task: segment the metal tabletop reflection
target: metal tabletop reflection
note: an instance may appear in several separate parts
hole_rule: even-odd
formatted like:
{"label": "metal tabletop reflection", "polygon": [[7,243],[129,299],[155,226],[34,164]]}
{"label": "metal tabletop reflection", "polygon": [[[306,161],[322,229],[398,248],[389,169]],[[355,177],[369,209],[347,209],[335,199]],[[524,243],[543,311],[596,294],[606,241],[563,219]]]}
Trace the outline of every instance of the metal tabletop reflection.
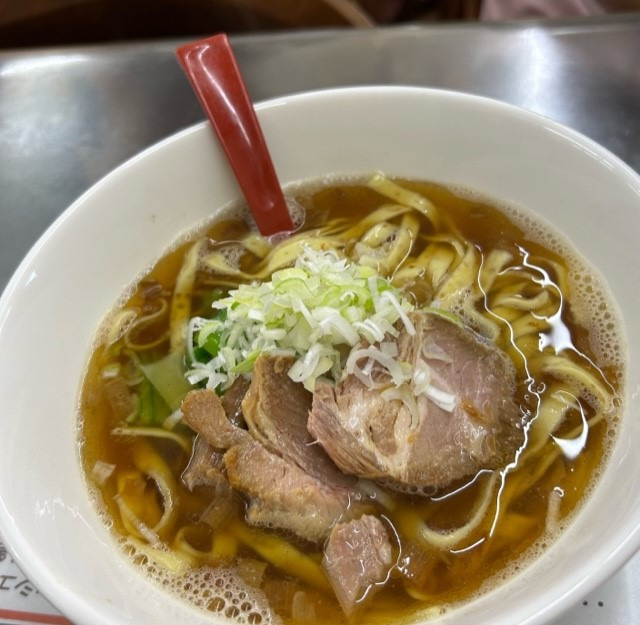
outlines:
{"label": "metal tabletop reflection", "polygon": [[[311,31],[235,37],[231,39],[253,100],[313,89],[357,84],[397,84],[429,86],[464,91],[512,103],[562,122],[598,141],[640,171],[640,16],[620,16],[596,20],[392,27],[369,30]],[[157,42],[0,53],[0,285],[4,285],[26,251],[49,224],[77,197],[116,165],[155,141],[204,118],[173,56],[177,41]]]}

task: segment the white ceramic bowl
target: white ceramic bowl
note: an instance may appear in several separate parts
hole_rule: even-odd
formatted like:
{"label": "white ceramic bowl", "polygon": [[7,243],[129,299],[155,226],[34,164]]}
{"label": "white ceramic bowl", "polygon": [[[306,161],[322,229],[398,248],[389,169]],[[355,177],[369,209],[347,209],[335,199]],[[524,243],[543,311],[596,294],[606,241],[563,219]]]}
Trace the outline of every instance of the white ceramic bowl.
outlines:
{"label": "white ceramic bowl", "polygon": [[[92,337],[100,321],[126,287],[183,232],[238,196],[238,190],[209,127],[202,124],[171,137],[124,164],[81,197],[47,231],[20,266],[0,300],[0,440],[0,531],[17,557],[18,563],[50,600],[77,625],[194,625],[217,622],[214,616],[201,615],[148,583],[120,556],[90,502],[80,468],[76,438],[76,400]],[[623,315],[630,356],[626,410],[618,443],[601,482],[571,527],[539,560],[493,592],[452,613],[442,622],[505,625],[545,623],[612,575],[640,545],[640,427],[635,400],[640,389],[640,265],[636,257],[640,227],[640,178],[614,156],[584,137],[549,120],[497,102],[461,94],[426,89],[370,87],[310,93],[267,102],[257,107],[282,182],[287,183],[334,173],[368,173],[379,169],[391,174],[465,185],[507,202],[525,206],[554,224],[604,275]]]}

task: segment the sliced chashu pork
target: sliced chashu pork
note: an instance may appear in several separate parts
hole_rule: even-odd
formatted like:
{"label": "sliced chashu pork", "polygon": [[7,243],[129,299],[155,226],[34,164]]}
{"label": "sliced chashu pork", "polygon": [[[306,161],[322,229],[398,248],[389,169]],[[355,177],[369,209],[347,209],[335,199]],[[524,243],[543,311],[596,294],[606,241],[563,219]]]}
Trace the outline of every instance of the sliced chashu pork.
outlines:
{"label": "sliced chashu pork", "polygon": [[224,450],[242,442],[249,435],[247,431],[234,425],[229,419],[219,398],[213,390],[204,389],[189,392],[185,397],[182,404],[182,420],[205,439],[211,446],[217,449]]}
{"label": "sliced chashu pork", "polygon": [[241,376],[236,378],[230,387],[221,397],[221,402],[228,419],[235,425],[242,428],[246,426],[242,409],[242,402],[250,385],[250,381]]}
{"label": "sliced chashu pork", "polygon": [[216,529],[222,525],[230,518],[239,514],[242,506],[240,496],[234,493],[226,475],[223,452],[212,447],[198,434],[194,441],[191,458],[181,477],[184,484],[190,491],[204,497],[209,503],[199,516],[199,520]]}
{"label": "sliced chashu pork", "polygon": [[309,541],[316,542],[323,540],[349,507],[350,495],[347,489],[333,487],[308,474],[293,463],[270,452],[260,442],[249,440],[228,450],[224,458],[231,486],[248,496],[249,504],[246,514],[246,521],[254,525],[287,530]]}
{"label": "sliced chashu pork", "polygon": [[372,515],[364,515],[358,519],[336,525],[332,530],[324,552],[323,565],[338,600],[346,615],[350,617],[371,598],[374,593],[387,578],[392,565],[393,553],[388,534],[382,522]]}
{"label": "sliced chashu pork", "polygon": [[243,414],[250,432],[254,438],[274,453],[293,462],[309,475],[317,478],[325,484],[347,487],[353,484],[353,478],[342,473],[312,437],[307,428],[308,415],[312,405],[312,395],[302,384],[294,382],[287,373],[295,361],[290,357],[282,357],[260,356],[255,362],[250,386],[242,403]]}
{"label": "sliced chashu pork", "polygon": [[420,369],[431,377],[431,396],[420,394],[417,398],[417,415],[402,400],[383,398],[379,389],[370,389],[353,374],[335,386],[325,382],[317,384],[308,424],[309,430],[343,472],[386,482],[400,489],[438,488],[484,469],[498,468],[507,464],[523,441],[522,416],[514,400],[516,382],[514,366],[502,352],[463,327],[434,314],[423,312],[410,315],[416,331],[412,336],[403,328],[397,340],[397,360],[410,363],[413,370]]}
{"label": "sliced chashu pork", "polygon": [[251,524],[288,531],[314,543],[323,540],[348,508],[354,493],[344,486],[338,486],[330,480],[325,481],[309,474],[286,456],[274,453],[257,440],[247,431],[232,424],[225,413],[220,400],[214,392],[209,390],[197,390],[189,393],[183,402],[183,420],[213,447],[219,450],[225,450],[224,457],[225,473],[232,487],[248,498],[247,521]]}
{"label": "sliced chashu pork", "polygon": [[222,482],[227,482],[224,472],[224,454],[210,445],[199,433],[195,438],[193,444],[191,457],[181,477],[184,484],[191,492],[200,487],[207,487],[218,489]]}

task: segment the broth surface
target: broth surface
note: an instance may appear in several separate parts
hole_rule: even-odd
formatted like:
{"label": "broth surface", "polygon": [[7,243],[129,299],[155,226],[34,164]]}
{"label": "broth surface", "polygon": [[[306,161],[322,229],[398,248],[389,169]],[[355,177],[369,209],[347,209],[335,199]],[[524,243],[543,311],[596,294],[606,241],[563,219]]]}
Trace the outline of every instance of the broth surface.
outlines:
{"label": "broth surface", "polygon": [[[516,398],[528,439],[510,464],[495,472],[483,471],[444,489],[405,495],[385,488],[393,508],[372,500],[366,505],[384,521],[394,542],[394,564],[388,581],[357,616],[358,623],[404,622],[423,614],[438,614],[459,602],[464,602],[515,574],[555,538],[589,494],[614,440],[622,393],[624,355],[616,310],[594,273],[564,240],[533,217],[433,183],[396,180],[402,188],[427,198],[437,208],[437,225],[417,210],[411,213],[420,223],[419,236],[399,265],[388,273],[393,284],[404,290],[418,307],[438,305],[458,316],[477,333],[488,337],[511,358],[517,372]],[[254,232],[239,212],[215,223],[159,260],[105,324],[89,362],[80,400],[82,461],[95,501],[123,549],[152,578],[196,605],[245,623],[348,622],[331,592],[304,582],[263,556],[258,545],[265,535],[277,537],[320,566],[323,545],[312,545],[289,534],[246,525],[241,502],[216,529],[201,520],[211,501],[209,492],[189,492],[181,478],[191,454],[173,439],[122,434],[122,428],[152,425],[125,420],[109,398],[104,386],[115,377],[126,376],[135,402],[153,404],[160,425],[175,412],[146,385],[137,366],[163,358],[168,353],[170,312],[161,310],[160,300],[170,303],[186,256],[196,240],[206,241],[190,305],[191,314],[211,315],[210,300],[248,280],[203,269],[203,257],[222,249],[229,265],[249,276],[264,266],[263,258],[231,242],[243,241]],[[328,233],[349,230],[392,201],[363,180],[301,186],[294,194],[307,213],[301,232],[308,232],[310,244]],[[124,500],[146,528],[156,526],[163,517],[165,503],[153,473],[166,471],[176,504],[171,521],[158,533],[156,545],[122,512]],[[417,520],[442,536],[471,522],[487,489],[491,495],[485,514],[460,543],[442,548],[421,539],[415,529]],[[478,261],[473,283],[442,302],[435,297],[466,251]],[[134,320],[151,319],[109,345],[107,339],[120,312],[136,310]],[[431,260],[412,277],[402,274],[413,259],[422,258],[431,247]],[[344,242],[341,252],[354,259],[363,233]],[[499,256],[507,258],[494,273],[489,288],[483,288],[489,265]],[[170,431],[190,444],[194,434],[180,422]],[[434,283],[436,255],[446,268],[439,287]],[[540,425],[562,411],[562,417],[551,431]],[[385,220],[394,228],[403,228],[403,213]],[[233,552],[225,553],[224,540],[236,545]],[[488,483],[494,473],[499,486],[489,489]]]}

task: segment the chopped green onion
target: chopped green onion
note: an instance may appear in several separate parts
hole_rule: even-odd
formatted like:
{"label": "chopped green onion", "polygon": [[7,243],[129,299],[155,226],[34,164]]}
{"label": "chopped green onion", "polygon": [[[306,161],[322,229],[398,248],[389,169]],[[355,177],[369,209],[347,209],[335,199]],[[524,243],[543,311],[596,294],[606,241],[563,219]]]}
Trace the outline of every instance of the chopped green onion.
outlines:
{"label": "chopped green onion", "polygon": [[193,318],[189,325],[189,354],[192,362],[186,378],[193,384],[206,382],[206,387],[225,391],[238,375],[250,373],[259,354],[291,353],[296,359],[289,375],[312,391],[317,379],[330,371],[334,377],[342,376],[347,352],[363,341],[367,343],[380,342],[387,333],[397,337],[396,324],[399,320],[410,334],[416,332],[407,314],[414,309],[403,293],[377,274],[373,268],[353,263],[331,251],[319,251],[303,246],[300,250],[295,266],[275,271],[269,281],[241,285],[227,296],[212,303],[213,308],[219,311],[213,319]]}

